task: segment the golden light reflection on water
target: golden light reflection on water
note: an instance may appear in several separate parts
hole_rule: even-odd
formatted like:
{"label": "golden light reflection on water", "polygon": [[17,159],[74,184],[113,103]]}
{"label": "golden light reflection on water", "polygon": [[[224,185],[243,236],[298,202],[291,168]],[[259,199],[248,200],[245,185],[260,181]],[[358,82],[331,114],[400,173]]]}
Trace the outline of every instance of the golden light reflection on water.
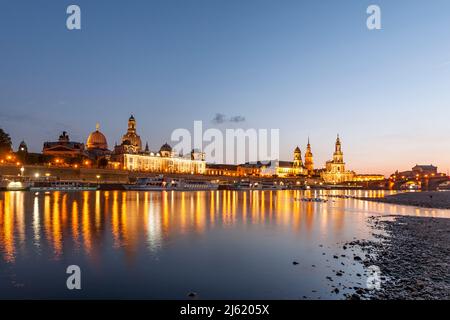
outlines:
{"label": "golden light reflection on water", "polygon": [[51,248],[51,259],[59,259],[64,255],[79,252],[93,258],[97,257],[107,245],[113,250],[124,250],[127,257],[132,257],[137,250],[148,250],[154,253],[161,249],[172,238],[185,234],[203,235],[208,231],[215,228],[248,228],[271,225],[293,233],[311,235],[318,232],[322,236],[337,236],[343,232],[350,232],[354,226],[348,223],[363,223],[365,219],[355,220],[348,220],[349,215],[362,213],[363,217],[379,214],[400,214],[434,216],[449,215],[449,211],[416,208],[345,198],[332,198],[326,203],[304,202],[298,200],[304,197],[323,197],[329,195],[352,195],[370,197],[384,196],[384,191],[300,191],[248,191],[166,192],[99,192],[65,193],[59,192],[35,195],[31,193],[21,192],[5,192],[0,194],[0,251],[1,259],[8,263],[15,263],[18,254],[34,248]]}

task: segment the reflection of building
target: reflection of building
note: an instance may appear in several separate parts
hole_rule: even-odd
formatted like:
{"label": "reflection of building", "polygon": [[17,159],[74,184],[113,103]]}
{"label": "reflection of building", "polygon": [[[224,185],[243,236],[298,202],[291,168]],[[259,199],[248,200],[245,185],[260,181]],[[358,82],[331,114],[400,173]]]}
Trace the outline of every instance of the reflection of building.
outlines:
{"label": "reflection of building", "polygon": [[43,146],[43,154],[46,156],[52,156],[64,158],[77,158],[85,156],[85,151],[83,143],[70,141],[68,134],[64,131],[59,137],[58,141],[54,142],[45,142]]}
{"label": "reflection of building", "polygon": [[343,159],[343,153],[341,149],[341,144],[340,139],[338,134],[335,145],[335,151],[333,155],[333,160],[327,161],[325,170],[322,172],[322,176],[323,180],[327,183],[340,183],[350,181],[352,181],[355,175],[354,171],[345,171],[345,163]]}

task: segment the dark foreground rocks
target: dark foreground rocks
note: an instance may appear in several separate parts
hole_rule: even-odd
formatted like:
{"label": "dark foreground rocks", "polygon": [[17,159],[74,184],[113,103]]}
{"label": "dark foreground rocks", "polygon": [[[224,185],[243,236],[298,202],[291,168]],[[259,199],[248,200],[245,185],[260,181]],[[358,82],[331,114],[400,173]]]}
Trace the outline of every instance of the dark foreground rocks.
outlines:
{"label": "dark foreground rocks", "polygon": [[354,241],[345,245],[356,247],[366,253],[361,262],[368,268],[380,268],[377,277],[380,281],[380,290],[368,290],[356,292],[348,296],[349,299],[367,298],[376,299],[450,299],[450,219],[421,217],[394,216],[387,220],[382,217],[370,218],[375,230],[384,230],[383,235],[377,234],[378,241]]}

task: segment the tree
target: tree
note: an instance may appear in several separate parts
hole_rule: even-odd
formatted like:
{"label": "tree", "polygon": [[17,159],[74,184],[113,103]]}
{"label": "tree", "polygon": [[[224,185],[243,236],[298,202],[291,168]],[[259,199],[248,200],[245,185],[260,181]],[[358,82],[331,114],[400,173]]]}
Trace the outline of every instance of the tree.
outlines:
{"label": "tree", "polygon": [[2,129],[0,127],[0,154],[4,154],[9,153],[12,151],[12,142],[10,137],[8,133],[7,133]]}

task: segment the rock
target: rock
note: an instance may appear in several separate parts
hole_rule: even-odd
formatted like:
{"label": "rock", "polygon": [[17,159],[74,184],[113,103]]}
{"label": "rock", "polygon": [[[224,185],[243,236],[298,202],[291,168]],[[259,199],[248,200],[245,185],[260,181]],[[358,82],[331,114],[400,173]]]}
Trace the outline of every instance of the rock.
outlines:
{"label": "rock", "polygon": [[350,296],[350,300],[361,300],[360,296],[357,294],[353,294]]}
{"label": "rock", "polygon": [[189,292],[187,296],[192,298],[197,296],[197,293],[193,292]]}
{"label": "rock", "polygon": [[355,261],[362,261],[362,258],[358,256],[355,255],[354,258]]}
{"label": "rock", "polygon": [[295,261],[293,261],[292,264],[295,265],[299,265],[299,262]]}

